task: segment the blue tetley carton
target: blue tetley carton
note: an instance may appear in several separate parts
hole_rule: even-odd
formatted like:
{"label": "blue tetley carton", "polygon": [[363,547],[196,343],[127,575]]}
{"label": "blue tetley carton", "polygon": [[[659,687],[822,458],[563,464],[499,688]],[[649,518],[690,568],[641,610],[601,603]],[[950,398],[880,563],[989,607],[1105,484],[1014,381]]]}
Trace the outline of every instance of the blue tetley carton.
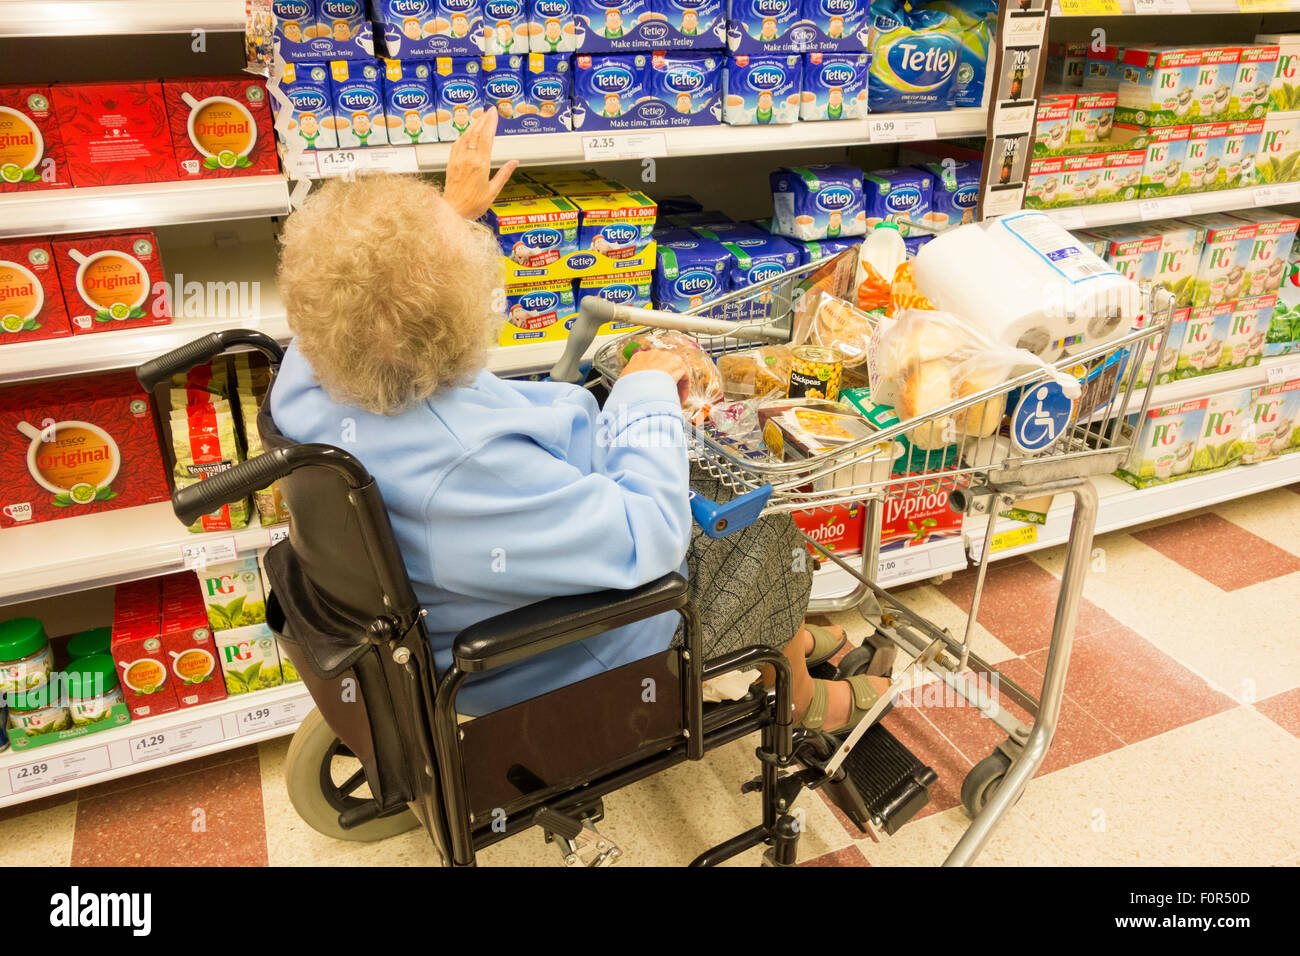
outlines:
{"label": "blue tetley carton", "polygon": [[728,280],[732,291],[768,280],[800,264],[803,255],[795,245],[777,236],[763,236],[734,236],[723,242],[723,246],[731,255],[731,261],[728,271]]}
{"label": "blue tetley carton", "polygon": [[[513,62],[518,61],[518,70],[513,65],[509,67],[510,77],[517,75],[521,86],[521,98],[509,100],[510,116],[502,111],[497,133],[504,135],[543,132],[560,132],[571,130],[572,114],[571,108],[572,76],[570,57],[560,54],[530,53],[507,58]],[[498,70],[488,70],[489,57],[484,57],[483,86],[486,106],[497,105],[500,112],[505,99],[504,94],[512,92],[513,82],[499,66],[505,57],[497,57]]]}
{"label": "blue tetley carton", "polygon": [[271,11],[275,19],[274,41],[283,59],[290,61],[349,59],[369,59],[375,54],[372,28],[366,17],[366,0],[272,0]]}
{"label": "blue tetley carton", "polygon": [[528,16],[526,27],[530,52],[562,53],[575,51],[575,27],[574,0],[531,0],[528,4]]}
{"label": "blue tetley carton", "polygon": [[484,111],[481,78],[481,57],[439,57],[435,60],[434,87],[437,109],[438,138],[440,142],[452,142],[464,133],[474,118]]}
{"label": "blue tetley carton", "polygon": [[726,40],[726,0],[533,0],[527,29],[531,48],[538,52],[567,52],[589,53],[722,48]]}
{"label": "blue tetley carton", "polygon": [[501,118],[498,128],[515,119],[522,113],[527,113],[523,75],[523,55],[497,56],[486,55],[481,58],[479,79],[484,109],[495,105]]}
{"label": "blue tetley carton", "polygon": [[529,39],[527,29],[527,0],[481,0],[482,26],[485,54],[493,55],[524,54],[529,52]]}
{"label": "blue tetley carton", "polygon": [[905,237],[910,234],[910,223],[927,223],[925,217],[930,212],[933,182],[929,173],[915,168],[889,168],[865,173],[863,178],[866,200],[866,223],[873,226],[882,220],[899,224],[899,231]]}
{"label": "blue tetley carton", "polygon": [[506,287],[506,316],[510,327],[507,331],[511,339],[515,341],[548,337],[548,330],[570,318],[576,310],[574,284],[569,280],[563,279]]}
{"label": "blue tetley carton", "polygon": [[862,171],[854,167],[839,165],[811,165],[803,167],[783,168],[771,174],[770,179],[774,205],[774,216],[771,228],[775,234],[808,241],[866,235],[866,212]]}
{"label": "blue tetley carton", "polygon": [[329,70],[326,63],[304,63],[286,62],[279,86],[289,101],[287,117],[282,115],[284,109],[275,97],[271,98],[277,126],[285,126],[282,135],[287,143],[297,139],[305,149],[325,149],[338,147],[337,122],[334,111]]}
{"label": "blue tetley carton", "polygon": [[723,74],[723,120],[730,125],[748,125],[787,124],[798,121],[803,59],[797,54],[768,56],[736,54],[727,58]]}
{"label": "blue tetley carton", "polygon": [[954,226],[973,222],[978,204],[980,183],[981,163],[969,161],[946,160],[925,164],[919,167],[929,173],[932,180],[930,210],[914,221],[940,231]]}
{"label": "blue tetley carton", "polygon": [[647,71],[647,92],[670,106],[677,114],[690,117],[701,115],[710,117],[712,122],[718,122],[721,113],[720,100],[721,70],[724,58],[721,54],[700,52],[656,52],[651,56]]}
{"label": "blue tetley carton", "polygon": [[669,35],[665,38],[667,48],[693,48],[704,49],[725,47],[727,0],[651,0],[651,10],[665,17],[669,28]]}
{"label": "blue tetley carton", "polygon": [[844,51],[861,53],[867,49],[870,0],[731,0],[727,41],[730,52],[764,54]]}
{"label": "blue tetley carton", "polygon": [[651,304],[651,290],[653,279],[653,271],[645,270],[617,274],[585,277],[575,281],[576,303],[579,308],[583,299],[594,294],[616,305],[622,305],[631,308],[649,308]]}
{"label": "blue tetley carton", "polygon": [[850,119],[863,119],[867,117],[868,77],[870,55],[865,53],[815,53],[805,53],[799,119],[806,121]]}
{"label": "blue tetley carton", "polygon": [[654,276],[653,299],[660,309],[683,312],[714,300],[728,291],[728,270],[732,260],[732,254],[717,241],[703,238],[694,237],[663,242],[658,247],[658,268]]}
{"label": "blue tetley carton", "polygon": [[357,61],[337,60],[330,63],[331,80],[340,147],[347,148],[375,145],[388,145],[387,124],[384,105],[384,90],[378,61]]}
{"label": "blue tetley carton", "polygon": [[427,61],[401,61],[386,58],[384,62],[384,104],[390,144],[437,143],[437,110],[432,81],[433,65]]}
{"label": "blue tetley carton", "polygon": [[404,59],[478,55],[484,52],[485,43],[482,13],[479,0],[372,0],[375,18],[381,32],[381,42],[388,57]]}
{"label": "blue tetley carton", "polygon": [[722,56],[715,54],[690,54],[639,53],[635,54],[578,54],[574,59],[573,129],[593,130],[717,124],[721,117],[720,82]]}
{"label": "blue tetley carton", "polygon": [[806,241],[791,241],[801,252],[801,264],[809,264],[823,259],[832,257],[847,249],[855,248],[860,245],[863,240],[859,237]]}

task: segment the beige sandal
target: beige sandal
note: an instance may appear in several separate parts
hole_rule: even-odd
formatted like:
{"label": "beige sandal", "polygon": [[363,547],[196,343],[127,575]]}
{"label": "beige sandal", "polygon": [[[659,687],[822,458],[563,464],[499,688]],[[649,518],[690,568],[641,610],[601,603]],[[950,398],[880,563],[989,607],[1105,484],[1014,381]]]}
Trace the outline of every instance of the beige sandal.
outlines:
{"label": "beige sandal", "polygon": [[[836,732],[854,727],[879,700],[880,694],[871,682],[869,674],[858,674],[846,679],[851,689],[851,707],[848,719],[843,726],[832,731]],[[795,725],[799,728],[816,730],[821,729],[827,714],[829,703],[828,681],[814,679],[814,690],[807,712]]]}

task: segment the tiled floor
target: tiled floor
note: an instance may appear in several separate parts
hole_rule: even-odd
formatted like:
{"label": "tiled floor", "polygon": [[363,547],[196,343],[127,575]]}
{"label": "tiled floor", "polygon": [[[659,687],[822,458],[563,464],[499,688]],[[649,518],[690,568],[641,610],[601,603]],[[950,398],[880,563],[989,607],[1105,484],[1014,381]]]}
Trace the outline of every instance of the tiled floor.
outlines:
{"label": "tiled floor", "polygon": [[[1295,865],[1300,859],[1294,809],[1300,797],[1300,485],[1097,539],[1079,622],[1060,725],[1043,769],[993,836],[979,863],[1083,865],[1170,864]],[[323,837],[300,820],[284,794],[283,767],[289,740],[283,739],[0,811],[0,862],[11,865],[254,864],[345,864],[410,865],[430,862],[433,854],[420,830],[376,844],[342,843]],[[893,837],[876,842],[848,829],[839,813],[818,795],[803,795],[801,858],[808,865],[926,865],[940,862],[969,822],[958,795],[967,770],[991,751],[1004,734],[975,709],[918,692],[885,719],[892,731],[940,774],[931,806]],[[682,766],[607,798],[603,831],[625,850],[624,864],[676,864],[757,822],[757,796],[740,796],[737,787],[755,773],[751,739],[713,751],[701,765]],[[1063,552],[1056,549],[990,567],[974,648],[1015,681],[1034,691],[1041,682]],[[974,579],[969,571],[940,585],[909,588],[905,596],[916,609],[944,626],[963,627]],[[483,864],[557,864],[558,856],[534,830],[482,853]],[[846,614],[838,619],[859,634],[861,619]],[[755,849],[734,862],[753,864],[760,854]]]}

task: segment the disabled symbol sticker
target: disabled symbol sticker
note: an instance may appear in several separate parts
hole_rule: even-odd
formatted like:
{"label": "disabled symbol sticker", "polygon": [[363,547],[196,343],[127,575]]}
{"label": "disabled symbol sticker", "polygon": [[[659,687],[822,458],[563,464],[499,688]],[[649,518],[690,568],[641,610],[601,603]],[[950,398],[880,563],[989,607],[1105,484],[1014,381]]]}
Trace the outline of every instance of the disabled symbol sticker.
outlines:
{"label": "disabled symbol sticker", "polygon": [[1061,434],[1069,423],[1074,402],[1067,397],[1059,383],[1052,381],[1035,386],[1024,394],[1012,415],[1011,430],[1012,441],[1019,450],[1029,453],[1039,452],[1051,445]]}

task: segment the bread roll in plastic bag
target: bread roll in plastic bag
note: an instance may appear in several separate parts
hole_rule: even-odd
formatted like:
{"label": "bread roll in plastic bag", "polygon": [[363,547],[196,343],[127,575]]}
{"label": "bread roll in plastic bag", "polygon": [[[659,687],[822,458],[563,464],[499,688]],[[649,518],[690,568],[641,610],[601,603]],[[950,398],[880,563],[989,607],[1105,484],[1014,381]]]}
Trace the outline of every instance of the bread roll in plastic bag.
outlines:
{"label": "bread roll in plastic bag", "polygon": [[833,349],[840,353],[845,367],[855,367],[866,362],[868,347],[876,320],[873,316],[843,300],[824,292],[820,296],[814,315],[809,341],[813,344]]}
{"label": "bread roll in plastic bag", "polygon": [[[957,315],[929,310],[907,309],[893,318],[882,318],[869,348],[868,365],[872,397],[877,402],[893,406],[902,422],[925,417],[938,410],[1002,384],[1017,375],[1036,369],[1045,371],[1060,384],[1069,398],[1077,398],[1081,390],[1077,379],[1048,365],[1030,352],[1001,344]],[[908,439],[919,449],[936,450],[966,438],[987,437],[998,430],[1005,411],[1005,393],[1000,393],[908,430]]]}
{"label": "bread roll in plastic bag", "polygon": [[623,339],[618,353],[620,370],[625,367],[633,355],[641,349],[650,348],[667,350],[681,358],[688,367],[690,379],[687,397],[683,404],[685,411],[693,412],[723,399],[721,380],[718,369],[710,355],[688,336],[678,332],[663,331],[638,333]]}

